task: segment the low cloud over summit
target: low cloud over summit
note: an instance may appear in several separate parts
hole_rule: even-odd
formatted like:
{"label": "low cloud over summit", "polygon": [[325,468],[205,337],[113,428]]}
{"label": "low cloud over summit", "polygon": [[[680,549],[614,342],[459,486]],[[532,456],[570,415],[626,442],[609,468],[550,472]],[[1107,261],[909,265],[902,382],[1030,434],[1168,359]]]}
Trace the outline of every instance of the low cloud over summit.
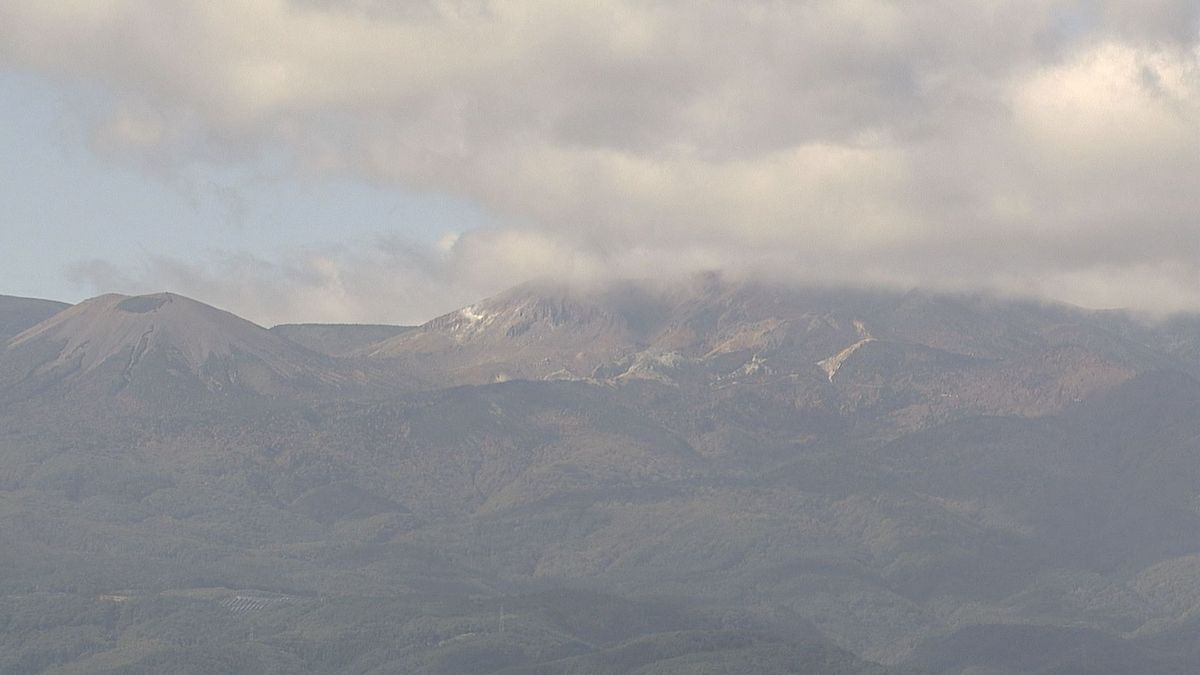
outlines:
{"label": "low cloud over summit", "polygon": [[[634,276],[723,268],[811,281],[986,289],[1035,294],[1092,306],[1129,306],[1154,312],[1200,308],[1200,10],[1194,2],[783,3],[383,1],[95,2],[0,1],[0,67],[95,93],[78,113],[99,156],[159,177],[196,165],[278,180],[347,179],[404,191],[444,194],[480,209],[482,223],[430,243],[412,243],[403,223],[377,237],[328,245],[273,242],[228,257],[184,260],[149,249],[143,265],[131,267],[100,259],[76,261],[74,277],[103,290],[144,291],[167,285],[264,320],[307,319],[415,321],[535,275]],[[255,178],[234,187],[253,195]]]}

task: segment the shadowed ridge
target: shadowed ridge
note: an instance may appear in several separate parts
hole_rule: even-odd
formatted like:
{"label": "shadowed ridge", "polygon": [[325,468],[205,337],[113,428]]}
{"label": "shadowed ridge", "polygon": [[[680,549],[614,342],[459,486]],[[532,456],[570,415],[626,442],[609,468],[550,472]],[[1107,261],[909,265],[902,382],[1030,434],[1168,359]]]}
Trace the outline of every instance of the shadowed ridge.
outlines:
{"label": "shadowed ridge", "polygon": [[49,300],[0,295],[0,345],[19,333],[45,320],[69,307],[70,304]]}
{"label": "shadowed ridge", "polygon": [[307,323],[305,324],[282,324],[271,327],[270,331],[307,348],[331,356],[348,356],[413,329],[411,326],[376,324],[333,324]]}

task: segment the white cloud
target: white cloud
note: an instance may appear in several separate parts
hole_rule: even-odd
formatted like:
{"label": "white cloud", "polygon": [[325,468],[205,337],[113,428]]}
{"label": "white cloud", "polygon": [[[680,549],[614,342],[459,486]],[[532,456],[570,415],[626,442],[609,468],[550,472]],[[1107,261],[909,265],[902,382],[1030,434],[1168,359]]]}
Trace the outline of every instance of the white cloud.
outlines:
{"label": "white cloud", "polygon": [[[9,66],[105,86],[116,102],[95,137],[106,154],[151,167],[199,161],[240,163],[265,154],[290,157],[297,171],[347,173],[361,179],[463,195],[492,212],[503,227],[470,232],[421,255],[421,274],[389,274],[387,258],[371,247],[317,255],[287,253],[221,272],[286,293],[311,290],[304,307],[326,307],[329,318],[380,317],[391,302],[410,315],[537,274],[642,274],[704,266],[766,269],[801,278],[1030,289],[1070,300],[1165,309],[1200,307],[1200,50],[1200,10],[1195,3],[947,2],[559,2],[511,0],[151,2],[147,0],[0,0],[0,59]],[[380,282],[399,285],[394,297],[374,293]],[[154,283],[185,280],[158,269]]]}

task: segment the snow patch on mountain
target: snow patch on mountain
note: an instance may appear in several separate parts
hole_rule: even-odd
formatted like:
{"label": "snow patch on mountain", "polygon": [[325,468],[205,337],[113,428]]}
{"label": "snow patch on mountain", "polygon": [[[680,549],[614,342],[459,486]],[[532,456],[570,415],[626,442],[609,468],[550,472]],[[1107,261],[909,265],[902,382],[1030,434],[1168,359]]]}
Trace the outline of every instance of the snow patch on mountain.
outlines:
{"label": "snow patch on mountain", "polygon": [[862,336],[859,340],[830,357],[820,361],[816,364],[825,372],[830,383],[834,381],[835,375],[845,362],[862,346],[876,340],[866,329],[862,322],[855,320],[853,324],[858,334]]}

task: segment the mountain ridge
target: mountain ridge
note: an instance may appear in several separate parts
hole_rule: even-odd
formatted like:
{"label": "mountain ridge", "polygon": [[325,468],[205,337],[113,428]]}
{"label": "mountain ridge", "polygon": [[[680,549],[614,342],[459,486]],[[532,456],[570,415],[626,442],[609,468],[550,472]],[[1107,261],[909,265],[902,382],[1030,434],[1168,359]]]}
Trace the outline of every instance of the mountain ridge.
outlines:
{"label": "mountain ridge", "polygon": [[51,300],[0,295],[0,347],[10,338],[36,324],[51,317],[55,314],[69,308],[69,304]]}
{"label": "mountain ridge", "polygon": [[[646,662],[645,672],[733,671],[749,657],[780,672],[820,670],[821,649],[802,656],[797,635],[878,662],[947,672],[1101,672],[1113,653],[1151,673],[1196,672],[1200,659],[1186,636],[1194,633],[1197,569],[1200,383],[1188,368],[1193,325],[1187,318],[1157,326],[1067,307],[969,296],[778,287],[706,277],[677,286],[630,283],[610,288],[521,287],[385,339],[398,354],[356,353],[375,331],[313,326],[295,329],[331,351],[360,342],[345,359],[319,353],[221,310],[172,294],[101,296],[30,327],[0,352],[0,621],[21,629],[0,634],[0,669],[34,673],[59,663],[80,673],[111,662],[145,669],[228,652],[240,654],[235,672],[393,671],[402,672],[582,672]],[[608,639],[612,617],[664,616],[679,602],[696,610],[698,624],[649,626]],[[824,666],[835,672],[891,672],[840,655]],[[996,625],[1041,646],[1028,653],[1009,650]],[[50,649],[66,635],[71,649]]]}
{"label": "mountain ridge", "polygon": [[[652,380],[684,387],[722,387],[751,380],[804,391],[803,397],[843,407],[927,407],[935,416],[954,407],[995,414],[1044,414],[1058,411],[1140,373],[1163,368],[1189,369],[1186,337],[1164,334],[1112,312],[1094,312],[1066,305],[974,295],[793,287],[750,281],[727,282],[711,274],[677,286],[621,282],[606,286],[577,288],[562,284],[526,284],[448,314],[356,352],[364,358],[394,362],[432,382],[478,384],[515,379],[572,379],[601,382]],[[1183,346],[1163,349],[1154,343]]]}
{"label": "mountain ridge", "polygon": [[354,375],[339,370],[327,356],[313,352],[233,314],[177,294],[163,293],[135,296],[108,293],[71,306],[12,337],[0,353],[0,382],[17,389],[16,396],[49,390],[70,392],[74,381],[87,390],[79,398],[101,400],[105,392],[121,392],[128,403],[136,399],[140,405],[193,402],[225,392],[271,394],[308,387],[334,386],[353,383]]}

